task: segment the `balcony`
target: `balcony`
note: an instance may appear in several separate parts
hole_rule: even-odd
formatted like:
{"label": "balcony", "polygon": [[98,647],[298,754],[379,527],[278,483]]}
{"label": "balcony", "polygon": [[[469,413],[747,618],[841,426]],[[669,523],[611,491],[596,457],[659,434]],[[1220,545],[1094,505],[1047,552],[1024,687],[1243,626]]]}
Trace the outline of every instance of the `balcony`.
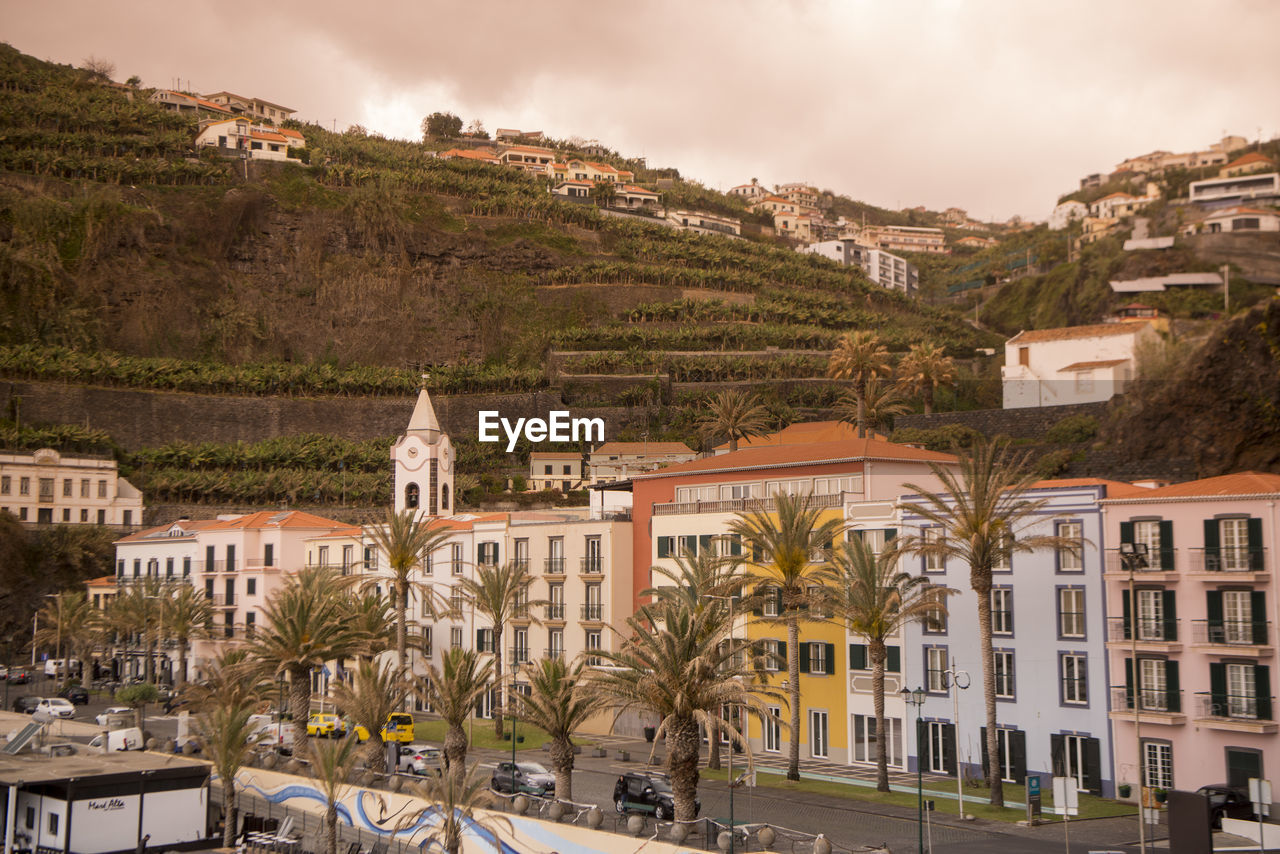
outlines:
{"label": "balcony", "polygon": [[562,556],[544,559],[544,574],[551,575],[565,575],[565,560]]}
{"label": "balcony", "polygon": [[[1149,566],[1136,568],[1134,574],[1136,578],[1150,579],[1158,577],[1162,581],[1178,580],[1178,570],[1177,549],[1162,549],[1147,557]],[[1123,580],[1128,578],[1129,573],[1122,560],[1118,549],[1112,549],[1105,552],[1105,575],[1108,580]]]}
{"label": "balcony", "polygon": [[[1181,689],[1167,690],[1140,689],[1139,693],[1141,724],[1184,725],[1188,718],[1182,711],[1182,693]],[[1109,715],[1113,720],[1132,721],[1134,716],[1132,689],[1122,686],[1111,686],[1111,703]]]}
{"label": "balcony", "polygon": [[1209,692],[1199,692],[1195,694],[1196,704],[1195,724],[1217,730],[1265,734],[1280,731],[1280,727],[1274,719],[1273,708],[1275,698],[1246,695],[1216,694]]}
{"label": "balcony", "polygon": [[564,650],[561,648],[546,648],[545,653],[547,658],[564,660]]}
{"label": "balcony", "polygon": [[517,557],[512,562],[517,570],[528,573],[530,567],[530,562],[528,557]]}
{"label": "balcony", "polygon": [[1272,652],[1270,645],[1269,622],[1263,621],[1235,620],[1192,620],[1192,645],[1212,650],[1229,651],[1233,655],[1260,656],[1270,656]]}
{"label": "balcony", "polygon": [[585,557],[581,559],[581,567],[580,574],[600,575],[604,573],[603,562],[601,556],[596,556],[592,557]]}
{"label": "balcony", "polygon": [[592,603],[581,606],[581,617],[582,621],[598,622],[603,620],[603,605],[600,603]]}
{"label": "balcony", "polygon": [[1242,546],[1195,549],[1191,550],[1189,574],[1198,580],[1210,582],[1221,582],[1228,578],[1232,581],[1253,582],[1269,582],[1271,573],[1267,571],[1267,551],[1265,547],[1252,547]]}
{"label": "balcony", "polygon": [[197,572],[212,573],[218,573],[226,571],[226,561],[193,561],[193,571]]}
{"label": "balcony", "polygon": [[[774,498],[746,498],[707,501],[656,503],[652,504],[653,516],[660,516],[696,514],[703,513],[732,513],[757,511],[762,512],[772,512],[776,509]],[[834,508],[843,506],[845,493],[836,493],[827,495],[814,495],[810,497],[809,506],[819,508]],[[862,493],[849,493],[854,496]]]}
{"label": "balcony", "polygon": [[563,603],[557,603],[546,606],[545,611],[545,620],[563,621],[565,618],[565,607]]}
{"label": "balcony", "polygon": [[508,649],[508,660],[512,666],[517,666],[526,663],[530,661],[529,651],[528,647],[513,647]]}
{"label": "balcony", "polygon": [[216,594],[212,596],[212,603],[214,607],[234,607],[236,603],[236,595],[233,593],[229,594]]}
{"label": "balcony", "polygon": [[[1137,622],[1137,631],[1136,646],[1139,651],[1160,652],[1178,652],[1183,647],[1179,641],[1178,620],[1155,620],[1139,618]],[[1108,645],[1116,648],[1129,649],[1134,643],[1128,622],[1122,617],[1108,618]]]}

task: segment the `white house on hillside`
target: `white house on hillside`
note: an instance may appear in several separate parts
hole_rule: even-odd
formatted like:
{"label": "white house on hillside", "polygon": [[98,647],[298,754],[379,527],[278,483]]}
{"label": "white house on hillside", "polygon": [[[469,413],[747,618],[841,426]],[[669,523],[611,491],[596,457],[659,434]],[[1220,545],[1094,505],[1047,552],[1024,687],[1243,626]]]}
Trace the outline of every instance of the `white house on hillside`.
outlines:
{"label": "white house on hillside", "polygon": [[1089,212],[1089,207],[1082,202],[1074,200],[1070,200],[1060,203],[1055,207],[1048,220],[1048,229],[1053,230],[1061,230],[1067,228],[1072,222],[1082,220]]}
{"label": "white house on hillside", "polygon": [[1155,344],[1160,337],[1146,320],[1021,332],[1006,342],[1005,364],[1002,370],[1003,392],[1003,408],[1010,409],[1106,401],[1122,392],[1135,375],[1136,352],[1141,344]]}

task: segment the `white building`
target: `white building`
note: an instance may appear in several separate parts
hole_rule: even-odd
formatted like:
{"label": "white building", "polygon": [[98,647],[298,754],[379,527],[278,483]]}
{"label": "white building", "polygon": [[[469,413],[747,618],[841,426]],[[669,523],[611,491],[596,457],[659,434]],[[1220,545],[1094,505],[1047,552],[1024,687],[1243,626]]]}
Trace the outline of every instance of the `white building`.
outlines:
{"label": "white building", "polygon": [[581,453],[567,452],[535,452],[530,453],[530,469],[528,489],[532,491],[547,490],[558,490],[563,493],[583,488],[585,480]]}
{"label": "white building", "polygon": [[56,524],[90,524],[129,527],[142,524],[143,499],[140,491],[119,475],[116,462],[111,458],[66,454],[45,447],[32,452],[0,452],[0,512],[9,512],[21,522],[43,525]]}
{"label": "white building", "polygon": [[428,393],[424,387],[420,392],[407,429],[391,448],[391,459],[393,467],[393,502],[395,512],[400,513],[407,509],[414,510],[419,518],[426,516],[448,515],[452,512],[455,452],[448,435],[443,432]]}
{"label": "white building", "polygon": [[900,290],[910,295],[918,289],[918,268],[904,259],[885,250],[864,246],[849,237],[818,242],[799,247],[797,251],[820,255],[835,261],[843,266],[859,266],[870,280],[888,289]]}
{"label": "white building", "polygon": [[1009,409],[1105,401],[1122,392],[1136,374],[1136,354],[1140,345],[1157,343],[1160,337],[1146,320],[1041,330],[1023,331],[1006,342],[1005,364],[1002,369],[1003,407]]}
{"label": "white building", "polygon": [[1203,219],[1202,228],[1205,233],[1256,232],[1260,231],[1269,232],[1280,231],[1280,215],[1277,211],[1237,206],[1216,212]]}
{"label": "white building", "polygon": [[1195,181],[1189,185],[1189,202],[1212,207],[1252,202],[1260,202],[1273,200],[1280,196],[1280,172],[1263,173]]}
{"label": "white building", "polygon": [[287,159],[289,149],[303,147],[306,142],[299,132],[256,123],[244,117],[209,122],[203,125],[195,140],[195,147],[200,148],[209,147],[243,152],[253,159],[283,161]]}
{"label": "white building", "polygon": [[714,234],[737,237],[741,235],[741,220],[734,218],[708,213],[683,210],[668,210],[665,219],[679,230],[690,231],[701,234]]}
{"label": "white building", "polygon": [[753,179],[752,183],[738,185],[730,189],[727,193],[743,198],[749,203],[763,198],[771,194],[768,189]]}
{"label": "white building", "polygon": [[624,442],[614,441],[603,444],[589,454],[589,465],[591,484],[597,484],[628,480],[635,474],[652,471],[667,465],[694,460],[699,454],[680,442]]}
{"label": "white building", "polygon": [[1068,200],[1055,206],[1048,220],[1048,229],[1053,230],[1061,230],[1066,228],[1072,223],[1083,219],[1089,212],[1088,206],[1077,200]]}

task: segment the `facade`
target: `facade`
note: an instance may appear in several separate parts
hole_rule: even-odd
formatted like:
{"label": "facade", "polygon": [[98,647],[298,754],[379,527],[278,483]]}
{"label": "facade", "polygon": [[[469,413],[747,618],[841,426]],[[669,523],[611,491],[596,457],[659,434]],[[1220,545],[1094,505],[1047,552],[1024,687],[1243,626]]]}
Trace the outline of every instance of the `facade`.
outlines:
{"label": "facade", "polygon": [[1280,528],[1280,475],[1245,472],[1157,488],[1140,495],[1103,501],[1107,544],[1143,544],[1147,563],[1130,575],[1116,550],[1108,552],[1106,569],[1111,667],[1111,707],[1118,781],[1166,789],[1194,790],[1202,785],[1225,782],[1243,787],[1249,778],[1274,776],[1277,725],[1271,671],[1276,665],[1277,582],[1280,578],[1275,541]]}
{"label": "facade", "polygon": [[741,233],[741,223],[739,219],[709,213],[680,210],[667,210],[665,219],[677,229],[702,234],[739,237]]}
{"label": "facade", "polygon": [[1121,393],[1136,374],[1136,355],[1140,346],[1154,345],[1160,338],[1148,322],[1138,321],[1020,332],[1005,343],[1005,363],[1002,368],[1003,408],[1008,409],[1103,401]]}
{"label": "facade", "polygon": [[865,245],[892,251],[918,252],[937,254],[950,254],[945,245],[945,234],[941,229],[925,227],[901,226],[868,226],[861,230],[858,241]]}
{"label": "facade", "polygon": [[1102,218],[1119,218],[1135,214],[1145,206],[1158,199],[1160,195],[1158,187],[1153,184],[1148,184],[1146,194],[1142,196],[1136,196],[1129,193],[1119,192],[1111,193],[1096,200],[1089,206],[1089,212],[1093,217]]}
{"label": "facade", "polygon": [[1083,219],[1088,213],[1088,206],[1079,201],[1070,200],[1057,204],[1049,218],[1047,227],[1051,230],[1062,230],[1066,228],[1072,223]]}
{"label": "facade", "polygon": [[218,116],[231,116],[232,112],[229,108],[204,98],[172,90],[157,90],[148,98],[151,102],[165,109],[176,112],[190,114],[206,113]]}
{"label": "facade", "polygon": [[612,206],[628,209],[647,208],[656,208],[661,199],[660,194],[634,185],[628,184],[617,186]]}
{"label": "facade", "polygon": [[530,455],[530,469],[528,489],[532,491],[555,489],[565,493],[570,491],[583,488],[585,481],[581,453],[540,452],[534,451]]}
{"label": "facade", "polygon": [[574,199],[586,199],[590,196],[594,187],[593,183],[586,181],[567,181],[559,181],[551,190],[552,194],[566,197]]}
{"label": "facade", "polygon": [[634,173],[629,170],[621,170],[604,163],[583,160],[574,158],[562,163],[552,163],[550,168],[552,177],[558,181],[562,180],[585,181],[596,183],[609,183],[613,184],[630,183],[635,180]]}
{"label": "facade", "polygon": [[[1078,790],[1112,797],[1115,783],[1108,711],[1107,613],[1103,578],[1106,541],[1099,500],[1140,493],[1142,488],[1110,481],[1081,479],[1038,482],[1026,497],[1046,504],[1017,536],[1058,536],[1078,542],[1079,552],[1052,549],[1016,554],[994,572],[991,598],[1000,767],[1004,781],[1023,785],[1027,773],[1075,778]],[[982,778],[987,761],[983,678],[976,599],[965,563],[912,556],[906,568],[960,592],[950,597],[947,616],[910,624],[906,631],[906,688],[925,688],[920,742],[912,735],[911,765],[921,762],[927,772]],[[904,529],[926,537],[938,530],[919,517],[903,514]]]}
{"label": "facade", "polygon": [[1127,159],[1116,166],[1115,173],[1133,173],[1151,175],[1158,175],[1171,168],[1182,168],[1187,169],[1226,164],[1231,151],[1242,149],[1250,143],[1245,138],[1237,136],[1225,136],[1219,141],[1212,144],[1205,150],[1182,153],[1175,153],[1159,150],[1150,153]]}
{"label": "facade", "polygon": [[142,493],[125,479],[119,477],[117,463],[111,458],[66,454],[45,447],[31,452],[0,452],[0,512],[8,512],[24,523],[40,525],[63,524],[92,524],[126,528],[141,525],[144,511]]}
{"label": "facade", "polygon": [[1116,218],[1087,216],[1081,220],[1081,233],[1078,239],[1080,245],[1090,244],[1109,236],[1117,229],[1119,222]]}
{"label": "facade", "polygon": [[753,179],[752,183],[746,184],[738,185],[730,189],[727,193],[746,199],[749,204],[770,194],[769,190]]}
{"label": "facade", "polygon": [[226,108],[229,112],[268,122],[273,125],[280,123],[293,116],[296,110],[257,98],[248,98],[224,91],[203,96],[205,100]]}
{"label": "facade", "polygon": [[1247,153],[1225,165],[1219,172],[1219,177],[1227,178],[1259,172],[1275,171],[1276,161],[1256,151]]}
{"label": "facade", "polygon": [[1280,172],[1270,172],[1195,181],[1189,185],[1188,196],[1191,203],[1210,208],[1225,207],[1247,203],[1273,203],[1280,195]]}
{"label": "facade", "polygon": [[681,442],[614,442],[604,443],[589,454],[590,478],[592,485],[627,480],[637,474],[652,471],[662,467],[695,459],[699,455]]}
{"label": "facade", "polygon": [[835,261],[843,266],[859,266],[872,281],[888,289],[900,290],[910,295],[918,289],[918,268],[902,258],[884,250],[866,247],[850,237],[821,241],[797,248],[797,251],[819,255]]}
{"label": "facade", "polygon": [[555,152],[550,149],[529,146],[517,145],[506,148],[500,153],[499,158],[502,163],[514,166],[532,174],[548,176],[552,174],[552,166],[555,161]]}
{"label": "facade", "polygon": [[459,159],[472,160],[492,165],[499,165],[503,162],[488,149],[466,149],[454,148],[442,152],[437,155],[442,160]]}
{"label": "facade", "polygon": [[1204,219],[1201,226],[1205,233],[1262,232],[1273,232],[1280,231],[1280,212],[1246,207],[1232,207],[1214,213]]}
{"label": "facade", "polygon": [[419,518],[452,514],[455,452],[449,437],[442,429],[427,391],[424,387],[420,392],[406,431],[391,448],[391,459],[393,471],[393,508],[397,514],[411,509]]}
{"label": "facade", "polygon": [[282,161],[288,159],[288,150],[305,145],[302,135],[295,131],[286,133],[272,126],[255,123],[245,117],[210,122],[202,127],[193,144],[198,148],[212,147],[224,150],[235,150],[246,154],[253,159]]}

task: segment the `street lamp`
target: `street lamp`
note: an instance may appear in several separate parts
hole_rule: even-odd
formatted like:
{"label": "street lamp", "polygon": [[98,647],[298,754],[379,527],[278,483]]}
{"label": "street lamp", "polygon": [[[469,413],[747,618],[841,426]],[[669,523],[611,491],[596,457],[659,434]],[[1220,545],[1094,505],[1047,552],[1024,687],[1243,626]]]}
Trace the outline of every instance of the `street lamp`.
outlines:
{"label": "street lamp", "polygon": [[916,714],[917,762],[918,825],[918,850],[920,854],[924,854],[923,829],[924,820],[923,813],[922,778],[923,758],[921,728],[921,709],[925,699],[925,691],[921,687],[911,690],[904,688],[899,692],[905,703],[915,708]]}
{"label": "street lamp", "polygon": [[1137,655],[1138,617],[1138,605],[1135,592],[1135,572],[1148,566],[1148,544],[1140,542],[1121,542],[1119,549],[1120,558],[1128,576],[1128,590],[1130,618],[1129,631],[1131,643],[1132,700],[1133,705],[1140,817],[1139,826],[1139,847],[1142,854],[1146,853],[1145,826],[1146,821],[1144,796],[1145,786],[1144,762],[1140,726],[1140,712],[1142,704],[1141,685],[1141,672]]}
{"label": "street lamp", "polygon": [[[731,737],[727,758],[728,766],[726,780],[729,791],[729,854],[734,854],[736,828],[734,808],[734,797],[736,786],[733,774],[733,764],[734,744]],[[733,648],[734,636],[734,596],[706,595],[706,599],[728,601],[730,655],[736,658],[736,652]],[[732,725],[734,717],[731,710],[729,723]]]}
{"label": "street lamp", "polygon": [[[952,689],[954,722],[958,734],[960,730],[959,719],[959,691],[954,689],[967,689],[970,684],[970,674],[965,670],[957,668],[956,660],[952,656],[951,667],[943,672]],[[964,807],[962,777],[957,768],[957,787],[959,811],[962,820],[966,817]]]}

